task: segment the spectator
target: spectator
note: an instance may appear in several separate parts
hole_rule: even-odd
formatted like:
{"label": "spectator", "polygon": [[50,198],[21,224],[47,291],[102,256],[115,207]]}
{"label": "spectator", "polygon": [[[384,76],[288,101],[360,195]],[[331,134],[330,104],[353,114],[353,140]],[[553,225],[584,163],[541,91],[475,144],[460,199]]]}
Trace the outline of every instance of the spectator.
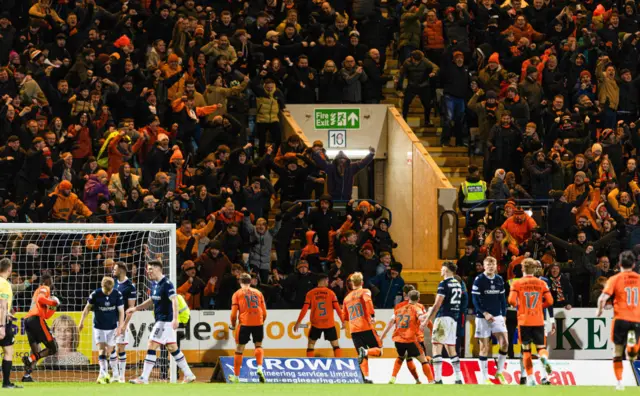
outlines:
{"label": "spectator", "polygon": [[380,309],[393,308],[402,297],[402,290],[405,284],[405,282],[401,276],[403,265],[397,262],[391,265],[389,270],[372,278],[368,284],[373,296],[374,305]]}

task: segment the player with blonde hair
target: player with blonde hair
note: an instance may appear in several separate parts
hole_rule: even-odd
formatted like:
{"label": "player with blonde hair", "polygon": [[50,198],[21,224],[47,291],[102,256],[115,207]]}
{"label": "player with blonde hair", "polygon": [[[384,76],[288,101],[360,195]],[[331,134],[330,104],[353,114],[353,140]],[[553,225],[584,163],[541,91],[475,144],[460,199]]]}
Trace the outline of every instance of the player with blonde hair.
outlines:
{"label": "player with blonde hair", "polygon": [[353,343],[358,353],[358,357],[365,383],[372,383],[369,377],[368,357],[382,357],[382,343],[373,326],[375,315],[375,311],[371,296],[371,292],[367,289],[363,288],[363,276],[361,272],[356,272],[351,275],[351,279],[354,288],[344,299],[342,318],[349,321],[349,326]]}

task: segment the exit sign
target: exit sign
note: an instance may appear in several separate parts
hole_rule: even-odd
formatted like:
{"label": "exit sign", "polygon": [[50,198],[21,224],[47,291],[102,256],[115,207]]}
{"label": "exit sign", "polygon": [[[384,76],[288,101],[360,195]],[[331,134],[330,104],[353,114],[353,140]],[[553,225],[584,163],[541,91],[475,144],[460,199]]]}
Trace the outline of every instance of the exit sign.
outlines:
{"label": "exit sign", "polygon": [[338,108],[334,109],[314,109],[314,129],[334,129],[338,128],[351,129],[360,129],[360,109],[341,109]]}

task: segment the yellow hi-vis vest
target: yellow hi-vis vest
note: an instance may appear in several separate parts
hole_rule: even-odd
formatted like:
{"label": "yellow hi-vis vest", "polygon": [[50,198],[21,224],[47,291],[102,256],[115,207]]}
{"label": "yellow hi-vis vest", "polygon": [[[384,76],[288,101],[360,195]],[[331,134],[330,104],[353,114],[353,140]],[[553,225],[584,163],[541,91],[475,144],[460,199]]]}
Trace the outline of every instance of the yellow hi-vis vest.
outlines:
{"label": "yellow hi-vis vest", "polygon": [[465,197],[464,202],[465,204],[478,202],[482,201],[486,199],[486,191],[487,189],[486,182],[481,180],[477,182],[470,182],[466,181],[462,183],[463,193]]}
{"label": "yellow hi-vis vest", "polygon": [[178,319],[179,323],[185,324],[189,322],[190,316],[190,310],[188,306],[186,301],[182,295],[178,294],[177,293],[178,303]]}

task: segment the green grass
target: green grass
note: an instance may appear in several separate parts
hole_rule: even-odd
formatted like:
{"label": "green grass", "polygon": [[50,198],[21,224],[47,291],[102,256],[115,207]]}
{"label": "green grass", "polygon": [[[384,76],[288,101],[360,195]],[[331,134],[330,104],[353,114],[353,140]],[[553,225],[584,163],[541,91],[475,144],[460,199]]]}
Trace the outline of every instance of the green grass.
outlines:
{"label": "green grass", "polygon": [[[20,395],[70,396],[72,395],[95,396],[113,395],[118,396],[171,396],[180,394],[197,395],[229,395],[242,393],[249,396],[260,395],[276,396],[285,395],[324,396],[331,394],[337,395],[362,394],[369,396],[387,396],[391,394],[395,396],[421,396],[434,391],[447,396],[517,396],[524,395],[601,396],[627,394],[640,394],[640,387],[627,387],[624,393],[617,392],[611,387],[551,387],[553,386],[529,388],[522,386],[489,386],[467,385],[371,385],[269,384],[220,384],[198,383],[185,385],[177,384],[163,384],[139,385],[121,384],[99,385],[91,383],[38,383],[25,385],[25,389],[13,391]],[[6,390],[0,393],[9,394]]]}

